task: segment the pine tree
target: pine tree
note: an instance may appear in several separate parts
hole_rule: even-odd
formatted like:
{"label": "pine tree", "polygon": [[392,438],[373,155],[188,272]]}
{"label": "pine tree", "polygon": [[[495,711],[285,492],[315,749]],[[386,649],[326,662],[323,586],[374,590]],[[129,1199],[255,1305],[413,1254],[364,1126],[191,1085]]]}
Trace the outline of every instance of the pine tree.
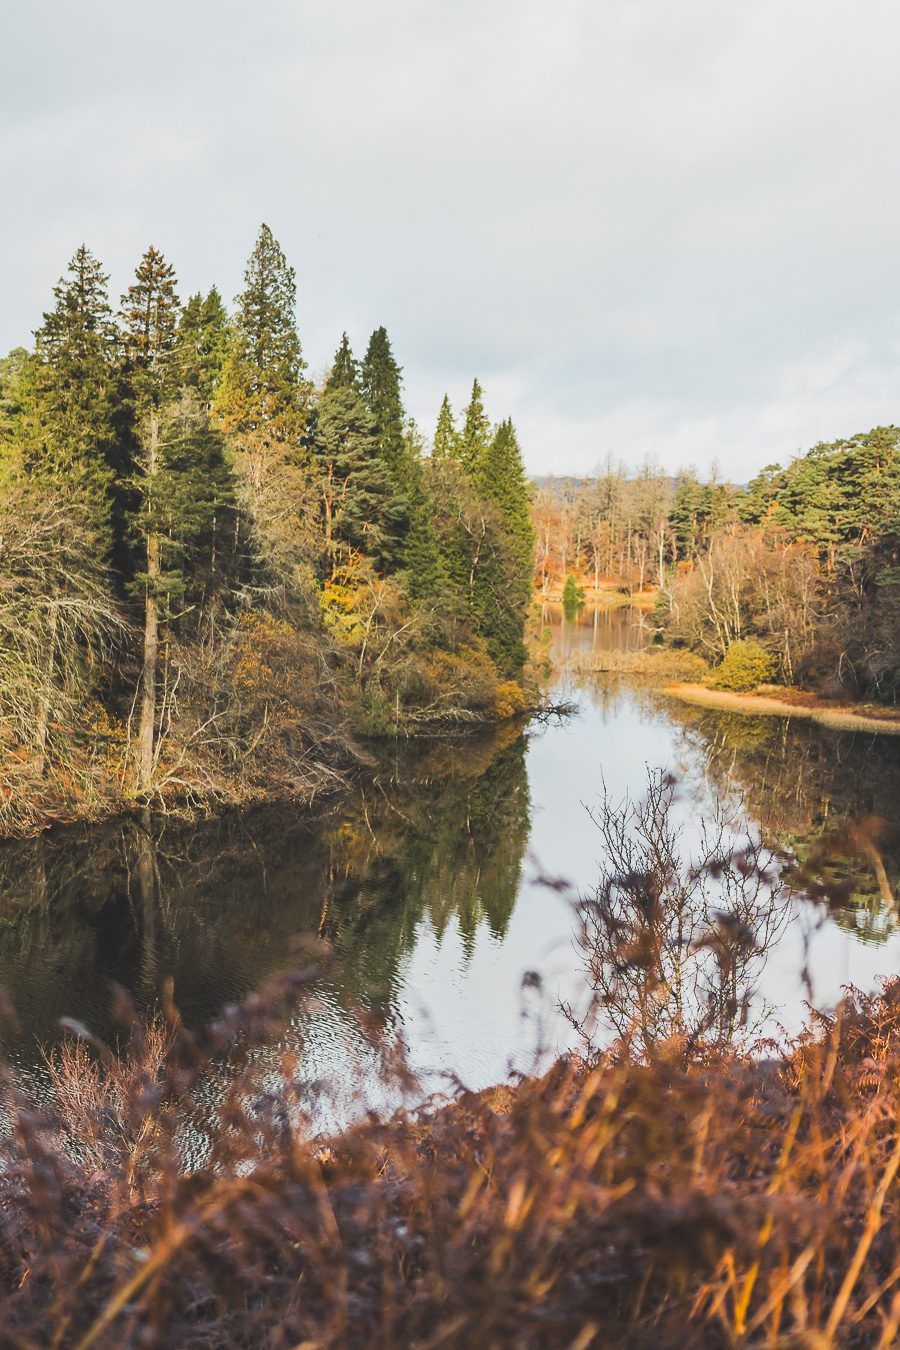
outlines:
{"label": "pine tree", "polygon": [[135,281],[122,298],[121,320],[126,372],[132,393],[138,450],[135,459],[135,486],[138,502],[137,517],[146,564],[137,579],[144,596],[144,641],[139,728],[135,772],[136,789],[146,794],[152,782],[156,744],[156,697],[162,574],[162,551],[157,496],[164,465],[159,438],[164,405],[173,395],[177,382],[176,342],[179,304],[174,270],[152,245],[138,264]]}
{"label": "pine tree", "polygon": [[52,478],[70,492],[83,496],[103,537],[105,550],[110,546],[110,499],[117,448],[117,409],[116,332],[107,295],[107,277],[84,244],[75,253],[66,276],[54,288],[55,305],[35,334],[35,353],[25,380],[24,401],[27,406],[24,463],[26,470],[34,476]]}
{"label": "pine tree", "polygon": [[459,439],[448,395],[445,394],[442,403],[437,422],[433,443],[432,457],[437,460],[445,460],[457,458]]}
{"label": "pine tree", "polygon": [[465,413],[464,425],[459,440],[457,455],[466,470],[471,476],[476,473],[482,459],[486,453],[491,440],[491,426],[484,409],[482,389],[477,379],[473,383],[471,398]]}
{"label": "pine tree", "polygon": [[296,326],[296,277],[268,226],[263,225],[244,273],[245,289],[237,298],[237,313],[215,405],[227,433],[263,432],[274,440],[299,445],[306,431],[309,389],[302,375],[305,367]]}
{"label": "pine tree", "polygon": [[221,382],[229,338],[230,328],[227,311],[217,289],[213,287],[205,297],[199,292],[188,299],[182,312],[178,328],[178,360],[181,385],[195,390],[202,401],[208,406],[212,405]]}

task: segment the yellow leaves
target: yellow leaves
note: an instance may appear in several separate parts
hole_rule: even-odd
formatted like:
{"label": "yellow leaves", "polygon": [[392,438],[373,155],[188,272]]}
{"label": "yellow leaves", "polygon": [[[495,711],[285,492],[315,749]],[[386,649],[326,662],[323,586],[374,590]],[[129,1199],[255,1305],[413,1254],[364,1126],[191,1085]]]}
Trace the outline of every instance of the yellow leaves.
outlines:
{"label": "yellow leaves", "polygon": [[509,680],[499,683],[495,698],[495,712],[498,720],[507,720],[525,713],[527,709],[527,703],[523,690],[516,681]]}

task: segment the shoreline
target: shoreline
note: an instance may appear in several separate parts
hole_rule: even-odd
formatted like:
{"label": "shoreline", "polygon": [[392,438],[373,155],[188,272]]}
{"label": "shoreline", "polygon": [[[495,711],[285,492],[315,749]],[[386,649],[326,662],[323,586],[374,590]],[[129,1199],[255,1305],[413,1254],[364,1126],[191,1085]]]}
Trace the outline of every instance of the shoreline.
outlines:
{"label": "shoreline", "polygon": [[378,745],[394,741],[419,743],[461,741],[500,734],[505,728],[515,727],[515,735],[522,735],[529,724],[551,715],[570,713],[569,705],[558,705],[542,700],[511,716],[480,720],[411,722],[392,737],[360,737],[357,743],[358,756],[352,765],[319,765],[323,776],[317,781],[296,785],[274,782],[241,787],[228,783],[203,796],[194,792],[163,802],[157,797],[144,800],[116,794],[75,804],[72,809],[51,809],[17,821],[13,817],[0,823],[0,847],[30,842],[57,831],[105,826],[113,822],[139,819],[145,815],[190,824],[265,807],[290,807],[312,816],[318,801],[330,801],[348,794],[375,764],[373,756]]}
{"label": "shoreline", "polygon": [[801,691],[784,690],[784,696],[777,697],[761,693],[741,694],[690,683],[674,683],[663,686],[661,692],[670,697],[701,707],[758,716],[795,717],[815,722],[830,729],[900,736],[900,711],[894,716],[869,704],[839,702],[825,699],[818,695]]}

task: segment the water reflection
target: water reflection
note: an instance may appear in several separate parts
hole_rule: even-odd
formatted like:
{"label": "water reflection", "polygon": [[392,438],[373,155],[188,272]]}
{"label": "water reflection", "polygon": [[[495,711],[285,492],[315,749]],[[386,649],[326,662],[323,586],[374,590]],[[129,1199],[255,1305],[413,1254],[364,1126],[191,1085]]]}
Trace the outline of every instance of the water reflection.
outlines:
{"label": "water reflection", "polygon": [[738,793],[766,841],[785,858],[784,877],[802,890],[826,890],[833,919],[861,942],[884,943],[898,930],[894,899],[900,891],[900,749],[892,737],[830,730],[804,720],[724,714],[680,704],[672,711],[682,726],[686,743],[702,758],[711,783],[723,798]]}
{"label": "water reflection", "polygon": [[453,922],[466,960],[481,924],[500,942],[516,900],[530,818],[524,739],[507,731],[504,735],[395,750],[359,792],[312,820],[282,809],[235,816],[199,827],[164,825],[148,816],[104,829],[64,832],[0,850],[0,984],[10,991],[24,1029],[17,1051],[27,1059],[35,1038],[51,1039],[62,1015],[76,1016],[104,1035],[109,1029],[109,981],[122,983],[144,1009],[154,1003],[164,978],[173,979],[175,1001],[191,1025],[215,1015],[224,1002],[240,998],[288,961],[300,935],[328,939],[336,952],[331,974],[338,999],[348,1007],[379,1007],[397,997],[400,967],[425,923],[440,937]]}
{"label": "water reflection", "polygon": [[[334,948],[330,986],[285,1035],[301,1047],[304,1075],[341,1080],[349,1096],[376,1078],[380,1049],[403,1041],[426,1090],[455,1074],[475,1088],[533,1068],[578,1041],[561,1005],[581,1019],[595,990],[603,997],[606,1034],[618,1034],[634,1022],[654,1037],[673,1031],[718,1042],[751,1025],[798,1027],[810,1000],[832,1005],[846,981],[867,988],[900,963],[900,937],[887,891],[897,886],[900,770],[896,741],[830,731],[808,723],[725,715],[676,702],[626,679],[577,676],[565,667],[567,652],[636,649],[648,639],[647,623],[625,611],[582,612],[567,625],[548,607],[561,695],[578,701],[578,715],[518,734],[514,727],[481,738],[388,747],[358,790],[311,818],[283,808],[262,810],[191,827],[135,819],[103,829],[71,830],[0,850],[0,978],[19,1010],[23,1031],[12,1048],[20,1065],[35,1064],[35,1040],[53,1038],[60,1015],[74,1016],[108,1035],[109,981],[117,980],[148,1008],[169,976],[185,1020],[196,1025],[298,959],[297,941],[316,936]],[[799,902],[768,910],[760,895],[744,915],[710,876],[705,891],[653,906],[639,888],[617,887],[585,950],[570,900],[541,881],[550,874],[589,898],[624,869],[591,816],[603,798],[642,800],[649,770],[670,770],[679,782],[669,821],[680,830],[685,855],[696,856],[724,800],[735,840],[778,849],[782,871],[801,885],[826,874],[847,881],[836,905],[818,910]],[[847,834],[847,821],[861,817],[887,821],[869,836]],[[628,945],[645,959],[643,979],[622,953]],[[521,984],[532,969],[541,972],[543,996]]]}

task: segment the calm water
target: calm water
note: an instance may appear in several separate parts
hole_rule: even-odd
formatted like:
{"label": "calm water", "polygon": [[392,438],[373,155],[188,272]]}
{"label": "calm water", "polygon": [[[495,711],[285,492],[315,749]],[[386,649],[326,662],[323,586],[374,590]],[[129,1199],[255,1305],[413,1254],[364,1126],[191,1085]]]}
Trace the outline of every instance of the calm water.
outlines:
{"label": "calm water", "polygon": [[[442,1088],[453,1074],[477,1089],[566,1047],[576,1036],[558,1004],[585,1007],[590,985],[570,900],[544,878],[562,878],[584,893],[596,886],[604,845],[590,812],[606,793],[641,799],[650,769],[666,768],[679,780],[673,812],[688,854],[722,798],[731,808],[728,838],[778,839],[785,852],[803,858],[826,828],[855,813],[877,813],[896,825],[900,812],[900,748],[896,740],[830,732],[805,723],[735,717],[686,707],[623,680],[586,680],[568,671],[573,654],[642,644],[640,620],[627,613],[584,615],[571,626],[549,611],[560,693],[578,703],[578,715],[515,735],[512,729],[472,741],[397,747],[385,753],[372,782],[312,820],[280,809],[194,827],[143,828],[135,822],[66,833],[0,850],[0,981],[13,995],[23,1030],[8,1050],[26,1074],[37,1062],[36,1043],[54,1038],[60,1015],[74,1016],[107,1034],[110,980],[119,981],[143,1007],[152,1006],[164,977],[172,977],[176,1001],[190,1024],[210,1017],[292,961],[298,939],[311,935],[327,939],[335,952],[328,990],[286,1032],[286,1041],[301,1048],[304,1074],[332,1085],[312,1110],[323,1128],[346,1118],[363,1101],[383,1108],[392,1099],[378,1076],[379,1048],[403,1040],[424,1092]],[[728,975],[752,1026],[768,1033],[801,1025],[808,999],[830,1006],[848,982],[867,989],[899,967],[900,934],[865,862],[840,911],[826,914],[798,901],[782,904],[758,930],[758,949]],[[711,959],[682,940],[673,948],[682,1017],[708,994]],[[620,1018],[631,1016],[629,987],[611,978],[609,1005]],[[675,978],[655,995],[654,1016],[666,1018]],[[528,971],[540,972],[542,987],[522,989]],[[692,918],[695,938],[710,915]],[[896,853],[886,861],[896,881]]]}

